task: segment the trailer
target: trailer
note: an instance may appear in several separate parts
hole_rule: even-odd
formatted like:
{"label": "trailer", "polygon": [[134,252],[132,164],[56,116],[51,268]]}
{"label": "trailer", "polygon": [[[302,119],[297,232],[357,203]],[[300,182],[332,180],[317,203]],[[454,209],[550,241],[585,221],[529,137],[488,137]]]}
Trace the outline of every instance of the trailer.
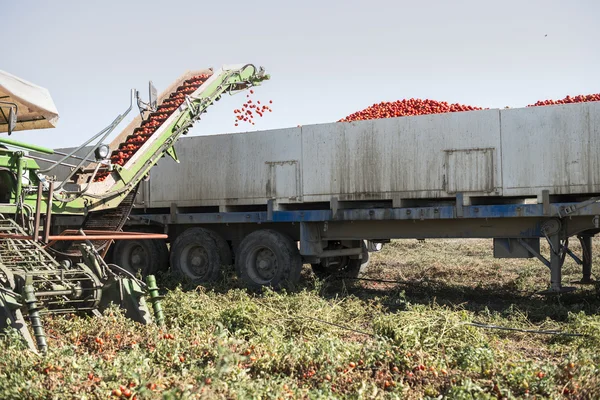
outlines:
{"label": "trailer", "polygon": [[[368,254],[392,239],[492,238],[496,258],[537,258],[550,269],[550,283],[546,293],[558,293],[574,289],[562,285],[561,269],[567,255],[582,266],[582,283],[591,283],[591,239],[600,229],[600,101],[552,106],[486,110],[303,126],[287,129],[183,138],[175,146],[179,161],[164,158],[141,184],[126,229],[169,234],[171,269],[201,284],[218,278],[222,265],[234,263],[237,272],[248,287],[279,286],[298,281],[302,265],[308,263],[321,273],[342,272],[355,276],[367,265]],[[156,246],[148,241],[116,242],[112,252],[119,263],[152,271],[159,269]],[[583,252],[578,257],[569,248],[569,238],[581,241]],[[541,254],[540,239],[550,243],[550,254]],[[66,217],[60,224],[67,226],[73,221]]]}

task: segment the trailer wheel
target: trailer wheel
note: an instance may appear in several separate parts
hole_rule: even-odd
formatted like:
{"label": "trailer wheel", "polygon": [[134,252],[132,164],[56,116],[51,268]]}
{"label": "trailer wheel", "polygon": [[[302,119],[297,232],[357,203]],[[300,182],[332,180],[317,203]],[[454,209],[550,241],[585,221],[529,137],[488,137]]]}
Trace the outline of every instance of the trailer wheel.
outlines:
{"label": "trailer wheel", "polygon": [[[322,279],[332,275],[339,276],[337,277],[344,276],[351,278],[357,278],[364,273],[364,272],[369,265],[369,249],[367,240],[362,240],[362,257],[360,260],[356,258],[351,258],[346,256],[340,257],[333,257],[335,266],[327,266],[325,260],[323,260],[319,263],[311,264],[314,274],[318,277]],[[345,248],[338,243],[335,243],[327,248],[327,250],[337,250]]]}
{"label": "trailer wheel", "polygon": [[[358,278],[359,276],[363,274],[369,263],[369,255],[367,242],[363,240],[361,245],[362,249],[362,259],[353,259],[347,256],[339,257],[334,257],[335,267],[327,266],[324,260],[319,263],[311,264],[314,274],[318,277],[322,279],[332,275],[340,277]],[[326,249],[343,249],[341,245],[338,244]]]}
{"label": "trailer wheel", "polygon": [[206,283],[215,281],[220,277],[221,269],[221,264],[219,250],[217,244],[210,234],[205,229],[199,228],[190,228],[183,232],[173,243],[171,249],[171,268],[174,273],[188,278],[195,283]]}
{"label": "trailer wheel", "polygon": [[156,247],[159,255],[159,266],[158,270],[164,271],[168,270],[169,266],[169,250],[166,241],[158,239],[156,240],[151,240],[153,245]]}
{"label": "trailer wheel", "polygon": [[365,271],[369,264],[369,254],[367,246],[366,241],[361,241],[362,253],[362,259],[349,259],[348,263],[341,271],[342,275],[351,278],[357,278],[361,276]]}
{"label": "trailer wheel", "polygon": [[[348,256],[336,256],[338,257],[333,257],[327,260],[323,259],[318,263],[311,264],[312,269],[314,274],[318,277],[322,279],[326,278],[339,272],[346,269],[350,260]],[[334,250],[344,248],[338,243],[333,243],[328,246],[326,250]]]}
{"label": "trailer wheel", "polygon": [[256,290],[267,285],[276,289],[284,287],[291,288],[299,281],[302,267],[302,260],[296,242],[284,235],[274,230],[261,230],[249,234],[240,244],[236,258],[236,269],[241,279],[249,289]]}
{"label": "trailer wheel", "polygon": [[232,264],[233,257],[231,249],[229,245],[225,239],[224,239],[218,234],[212,230],[204,229],[204,230],[215,242],[217,246],[220,258],[221,265],[225,265],[227,266]]}
{"label": "trailer wheel", "polygon": [[145,239],[133,239],[131,240],[124,240],[116,241],[113,250],[113,259],[114,263],[136,273],[140,271],[143,277],[154,273],[164,268],[166,263],[159,247],[155,244],[153,240]]}

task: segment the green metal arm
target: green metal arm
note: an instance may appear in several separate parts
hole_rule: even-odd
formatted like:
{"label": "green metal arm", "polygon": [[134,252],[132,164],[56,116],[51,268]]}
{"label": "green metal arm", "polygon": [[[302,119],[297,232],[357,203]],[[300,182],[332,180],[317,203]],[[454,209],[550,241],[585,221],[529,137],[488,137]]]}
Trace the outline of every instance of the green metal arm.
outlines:
{"label": "green metal arm", "polygon": [[[265,73],[263,68],[257,68],[251,64],[241,66],[222,68],[214,72],[212,76],[202,85],[197,95],[188,97],[188,101],[184,102],[174,114],[175,118],[167,125],[163,125],[138,151],[135,158],[130,159],[124,166],[116,166],[112,175],[116,182],[107,190],[101,193],[85,193],[73,202],[69,200],[59,200],[59,202],[69,202],[69,209],[85,208],[89,211],[107,209],[117,207],[125,196],[148,174],[150,170],[160,159],[165,154],[174,154],[173,147],[175,143],[181,135],[186,133],[193,124],[197,121],[210,105],[219,100],[224,93],[231,94],[258,85],[263,81],[271,78]],[[77,213],[76,209],[71,211]]]}
{"label": "green metal arm", "polygon": [[4,144],[10,146],[33,151],[45,154],[54,154],[53,150],[48,148],[36,145],[25,143],[10,139],[6,138],[0,138],[0,144]]}

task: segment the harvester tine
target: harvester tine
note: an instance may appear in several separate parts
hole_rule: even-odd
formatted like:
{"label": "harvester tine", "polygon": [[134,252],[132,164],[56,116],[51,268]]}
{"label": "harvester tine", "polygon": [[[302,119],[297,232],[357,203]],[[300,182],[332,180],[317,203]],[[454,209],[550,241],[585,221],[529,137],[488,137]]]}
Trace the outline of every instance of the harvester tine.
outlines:
{"label": "harvester tine", "polygon": [[21,305],[13,298],[7,298],[6,293],[0,293],[0,329],[3,330],[10,327],[18,331],[28,348],[37,353],[37,347],[26,324],[25,320],[20,309]]}
{"label": "harvester tine", "polygon": [[0,329],[2,330],[11,327],[19,332],[25,343],[31,351],[37,353],[38,350],[27,326],[21,310],[22,304],[20,295],[14,292],[16,287],[14,275],[7,267],[0,263],[0,271],[4,276],[6,286],[2,286],[2,290],[0,290]]}
{"label": "harvester tine", "polygon": [[33,338],[26,324],[25,319],[20,309],[14,311],[13,327],[20,333],[28,347],[28,348],[37,353],[39,349],[39,352],[45,353],[47,349],[45,345],[45,337],[44,340],[44,347],[38,348],[35,343]]}
{"label": "harvester tine", "polygon": [[47,349],[46,335],[45,334],[39,313],[39,309],[35,295],[33,285],[27,283],[24,288],[24,301],[28,310],[29,315],[29,319],[33,330],[38,349],[43,353],[45,353]]}

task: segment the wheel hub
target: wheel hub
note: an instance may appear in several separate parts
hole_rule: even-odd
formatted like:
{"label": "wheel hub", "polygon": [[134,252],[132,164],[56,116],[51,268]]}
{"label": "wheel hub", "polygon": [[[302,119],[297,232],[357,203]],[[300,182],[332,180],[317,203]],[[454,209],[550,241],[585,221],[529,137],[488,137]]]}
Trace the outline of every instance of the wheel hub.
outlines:
{"label": "wheel hub", "polygon": [[270,249],[263,248],[257,252],[256,257],[255,266],[256,264],[256,272],[259,278],[267,281],[272,279],[275,275],[278,269],[278,265],[276,256]]}
{"label": "wheel hub", "polygon": [[140,246],[136,246],[132,251],[131,256],[131,264],[134,268],[140,266],[145,260],[145,255],[143,250]]}
{"label": "wheel hub", "polygon": [[202,277],[207,273],[208,269],[208,256],[205,249],[199,246],[193,246],[187,250],[187,254],[184,258],[187,268],[191,276]]}

